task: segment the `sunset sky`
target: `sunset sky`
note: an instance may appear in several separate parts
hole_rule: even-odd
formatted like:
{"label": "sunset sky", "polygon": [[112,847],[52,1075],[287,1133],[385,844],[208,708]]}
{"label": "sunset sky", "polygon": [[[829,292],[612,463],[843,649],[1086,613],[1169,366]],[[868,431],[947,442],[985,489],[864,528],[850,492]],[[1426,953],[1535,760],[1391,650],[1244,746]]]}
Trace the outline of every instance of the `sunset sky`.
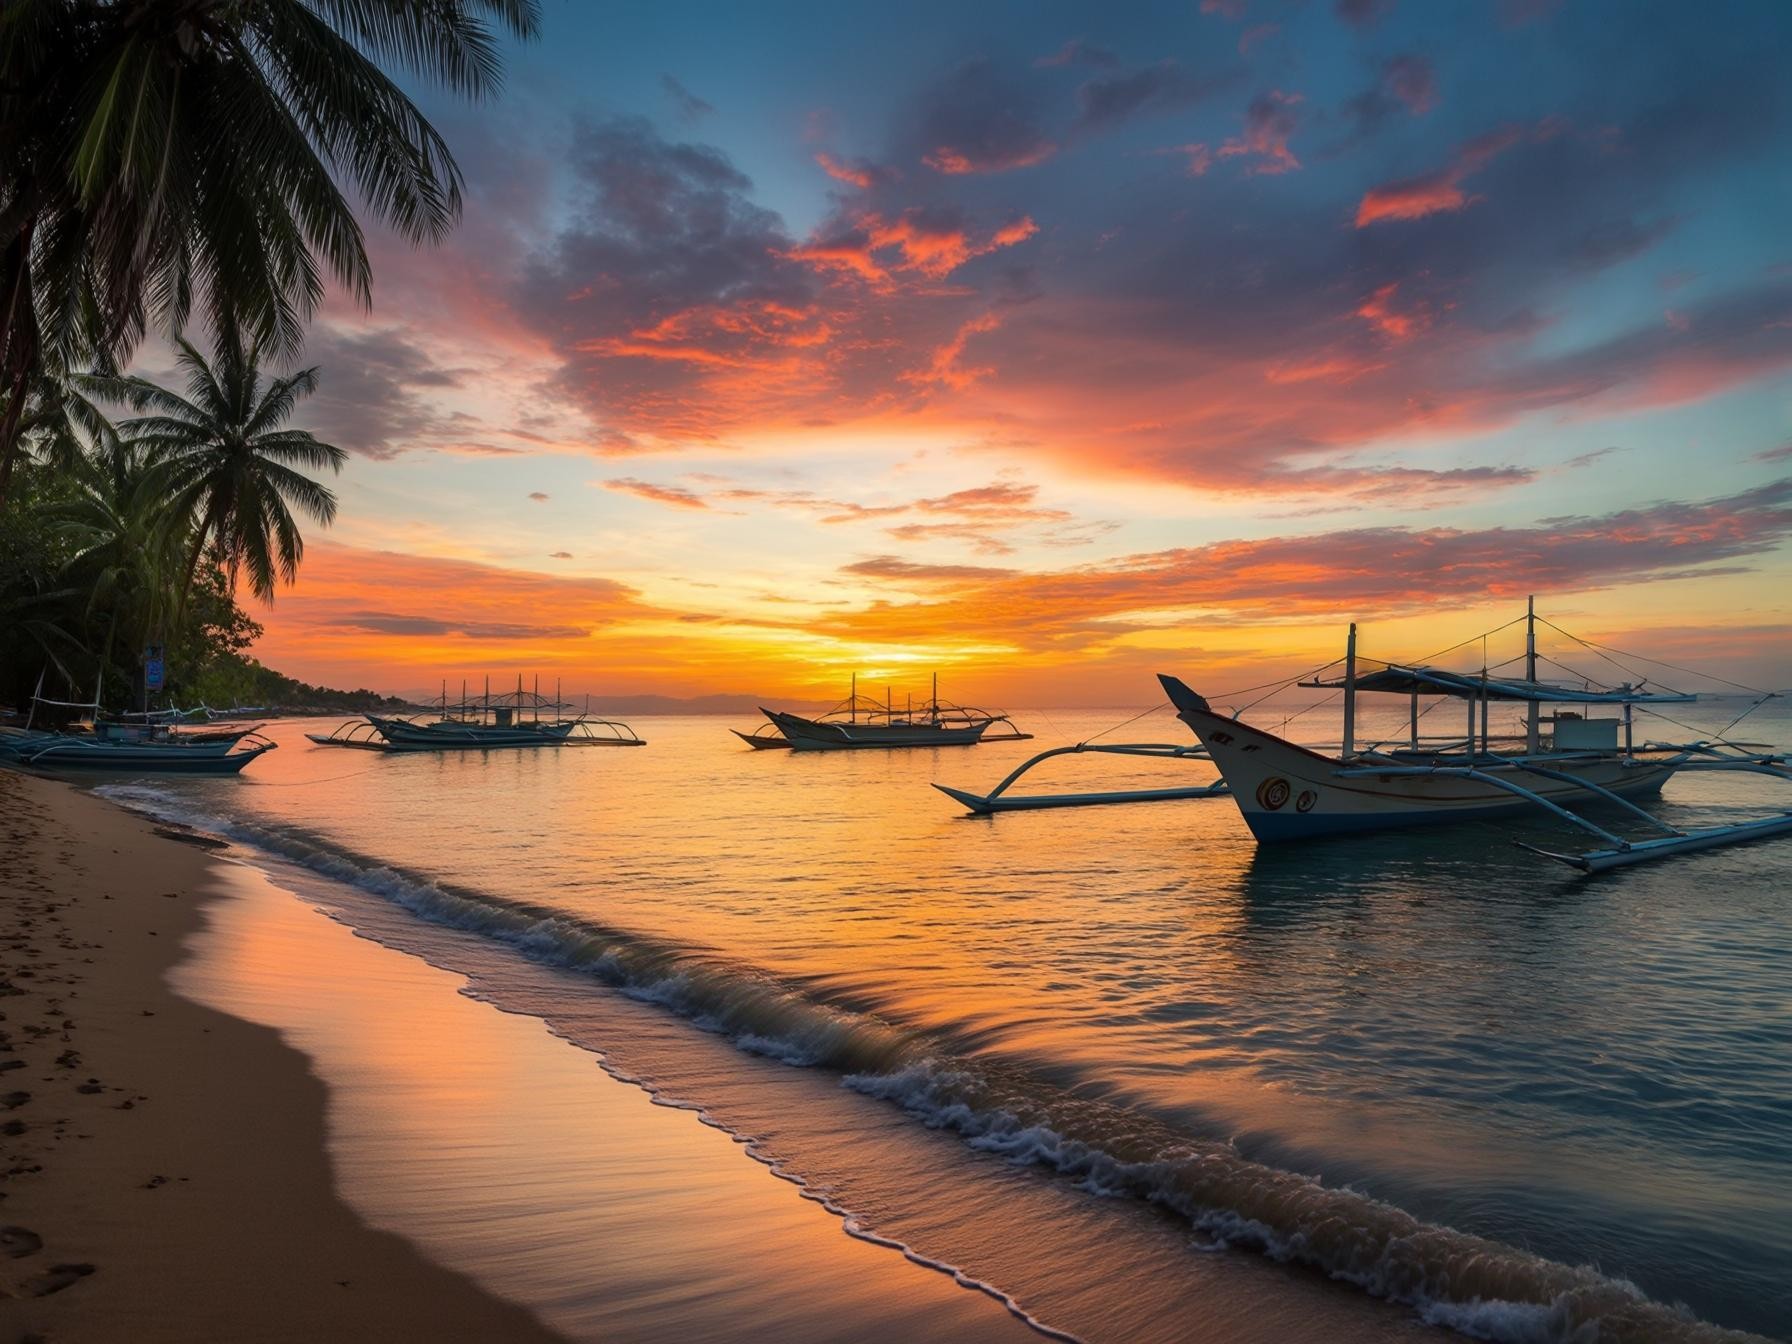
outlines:
{"label": "sunset sky", "polygon": [[1145,704],[1158,668],[1210,685],[1260,681],[1335,653],[1350,618],[1383,656],[1417,656],[1521,611],[1525,593],[1576,630],[1755,683],[1792,684],[1792,370],[1792,4],[1185,0],[1172,4],[600,5],[548,1],[541,42],[508,51],[507,93],[476,110],[419,90],[467,173],[466,217],[446,246],[425,252],[376,236],[374,311],[333,299],[309,339],[324,385],[297,421],[350,450],[338,525],[312,534],[301,581],[264,614],[263,662],[306,680],[413,693],[462,676],[560,676],[570,691],[828,697],[853,671],[918,687],[936,667],[957,699],[1011,704]]}

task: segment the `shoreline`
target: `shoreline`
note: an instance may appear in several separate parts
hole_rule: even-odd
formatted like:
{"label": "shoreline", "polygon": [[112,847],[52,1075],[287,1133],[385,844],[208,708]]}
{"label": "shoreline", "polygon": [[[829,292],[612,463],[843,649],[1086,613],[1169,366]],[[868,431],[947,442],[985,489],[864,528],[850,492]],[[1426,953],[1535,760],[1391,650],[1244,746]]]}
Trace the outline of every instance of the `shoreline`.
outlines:
{"label": "shoreline", "polygon": [[324,1084],[278,1033],[190,1001],[173,991],[167,978],[224,888],[204,848],[176,843],[165,829],[62,783],[0,770],[0,876],[8,898],[0,911],[3,1102],[0,1292],[0,1313],[18,1337],[60,1341],[347,1338],[551,1341],[561,1339],[527,1310],[484,1293],[465,1277],[431,1262],[400,1236],[369,1227],[336,1193],[327,1145]]}
{"label": "shoreline", "polygon": [[770,1331],[790,1342],[1041,1339],[1005,1303],[843,1227],[836,1212],[768,1169],[694,1112],[667,1107],[540,1023],[464,996],[462,977],[357,935],[259,867],[213,857],[214,843],[58,782],[0,770],[0,1035],[0,1107],[0,1326],[32,1342],[349,1339],[515,1341],[749,1338]]}

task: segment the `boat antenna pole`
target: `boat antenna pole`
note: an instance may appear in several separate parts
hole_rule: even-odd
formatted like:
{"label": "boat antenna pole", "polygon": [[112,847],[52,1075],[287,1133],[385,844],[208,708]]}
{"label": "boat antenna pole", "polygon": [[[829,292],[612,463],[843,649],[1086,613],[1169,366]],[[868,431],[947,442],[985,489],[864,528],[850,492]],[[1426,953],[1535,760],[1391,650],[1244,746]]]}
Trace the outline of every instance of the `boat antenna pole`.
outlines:
{"label": "boat antenna pole", "polygon": [[1357,627],[1354,622],[1349,625],[1347,642],[1343,714],[1343,725],[1342,756],[1347,758],[1355,754],[1355,711]]}
{"label": "boat antenna pole", "polygon": [[[1527,599],[1526,677],[1533,684],[1533,694],[1538,671],[1537,660],[1534,600],[1534,594]],[[1527,715],[1527,752],[1534,755],[1540,751],[1539,725],[1540,721],[1540,702],[1534,698],[1529,703]]]}

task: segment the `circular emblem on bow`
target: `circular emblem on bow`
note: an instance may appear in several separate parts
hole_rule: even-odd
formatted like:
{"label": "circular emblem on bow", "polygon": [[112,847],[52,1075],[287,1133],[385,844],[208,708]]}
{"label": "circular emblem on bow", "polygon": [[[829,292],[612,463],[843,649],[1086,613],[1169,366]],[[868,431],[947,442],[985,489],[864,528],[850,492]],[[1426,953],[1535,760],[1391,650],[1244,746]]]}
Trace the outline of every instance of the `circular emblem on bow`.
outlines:
{"label": "circular emblem on bow", "polygon": [[1278,810],[1287,803],[1291,794],[1291,787],[1285,779],[1277,777],[1265,780],[1257,789],[1256,794],[1257,801],[1267,810]]}

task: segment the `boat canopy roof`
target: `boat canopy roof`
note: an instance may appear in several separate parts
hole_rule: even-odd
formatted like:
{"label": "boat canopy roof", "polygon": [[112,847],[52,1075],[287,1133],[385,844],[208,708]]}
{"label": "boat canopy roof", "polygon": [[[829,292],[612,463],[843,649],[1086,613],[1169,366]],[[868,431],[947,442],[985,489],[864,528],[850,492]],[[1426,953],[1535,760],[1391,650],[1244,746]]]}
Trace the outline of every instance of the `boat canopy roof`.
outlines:
{"label": "boat canopy roof", "polygon": [[[1389,664],[1378,670],[1359,673],[1354,680],[1356,691],[1526,702],[1584,704],[1681,703],[1696,700],[1696,695],[1674,692],[1647,692],[1637,687],[1602,689],[1518,678],[1499,678],[1420,667],[1409,667]],[[1339,679],[1302,682],[1301,686],[1324,689],[1344,689],[1345,681]]]}

